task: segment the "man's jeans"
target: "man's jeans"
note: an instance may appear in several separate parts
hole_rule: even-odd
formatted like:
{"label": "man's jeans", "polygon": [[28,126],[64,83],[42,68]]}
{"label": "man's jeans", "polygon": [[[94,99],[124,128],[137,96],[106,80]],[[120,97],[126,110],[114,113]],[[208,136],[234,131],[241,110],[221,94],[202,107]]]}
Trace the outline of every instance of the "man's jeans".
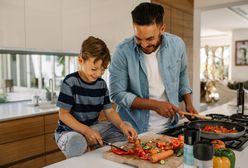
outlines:
{"label": "man's jeans", "polygon": [[[83,135],[77,132],[73,131],[65,131],[67,132],[63,132],[59,133],[55,132],[55,139],[58,146],[67,158],[68,158],[81,155],[86,152],[88,147],[86,139]],[[109,122],[99,122],[96,124],[89,127],[92,128],[98,131],[101,135],[103,140],[113,143],[115,142],[127,140],[123,133],[111,123]],[[95,145],[94,148],[100,147],[100,145]]]}

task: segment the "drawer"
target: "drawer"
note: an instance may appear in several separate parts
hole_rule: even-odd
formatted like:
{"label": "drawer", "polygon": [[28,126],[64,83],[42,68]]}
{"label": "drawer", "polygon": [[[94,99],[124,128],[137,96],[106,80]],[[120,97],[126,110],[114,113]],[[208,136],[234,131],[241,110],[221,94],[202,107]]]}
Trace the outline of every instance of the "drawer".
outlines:
{"label": "drawer", "polygon": [[13,142],[19,140],[44,134],[44,120],[43,116],[36,116],[38,117],[33,117],[21,119],[14,120],[2,122],[0,122],[0,144],[11,142]]}
{"label": "drawer", "polygon": [[40,136],[39,136],[27,139],[14,142],[10,143],[1,144],[0,147],[0,168],[2,164],[3,165],[13,162],[28,158],[34,156],[36,156],[40,154],[44,154],[45,150],[44,143],[45,145],[44,139],[44,135]]}
{"label": "drawer", "polygon": [[59,118],[58,113],[54,113],[52,114],[47,115],[43,116],[45,117],[45,133],[54,133],[54,132],[58,125],[58,120]]}
{"label": "drawer", "polygon": [[53,151],[54,150],[58,149],[59,151],[59,149],[54,139],[54,134],[52,133],[48,134],[45,134],[45,152]]}
{"label": "drawer", "polygon": [[43,156],[30,160],[23,162],[10,166],[7,167],[9,168],[40,168],[45,166],[46,165],[45,162],[45,156]]}
{"label": "drawer", "polygon": [[57,151],[59,152],[56,152],[46,155],[46,165],[48,165],[61,161],[66,159],[64,155],[61,151]]}

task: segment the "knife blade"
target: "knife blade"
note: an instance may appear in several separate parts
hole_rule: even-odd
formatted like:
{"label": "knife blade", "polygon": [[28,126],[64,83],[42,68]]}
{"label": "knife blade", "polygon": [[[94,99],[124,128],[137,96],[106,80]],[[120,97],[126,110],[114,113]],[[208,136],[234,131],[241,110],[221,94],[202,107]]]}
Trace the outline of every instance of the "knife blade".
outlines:
{"label": "knife blade", "polygon": [[112,143],[108,142],[104,140],[102,140],[104,144],[118,149],[123,151],[128,152],[128,150],[124,148],[120,147],[117,146]]}

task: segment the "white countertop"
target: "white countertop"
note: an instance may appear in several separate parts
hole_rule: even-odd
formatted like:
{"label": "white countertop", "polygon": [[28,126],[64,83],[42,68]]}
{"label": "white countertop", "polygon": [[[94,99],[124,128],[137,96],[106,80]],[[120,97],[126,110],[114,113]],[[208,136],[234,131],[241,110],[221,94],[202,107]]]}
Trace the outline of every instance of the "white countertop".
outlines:
{"label": "white countertop", "polygon": [[[100,168],[108,168],[112,167],[117,168],[129,168],[133,166],[118,163],[108,160],[104,159],[103,157],[103,153],[111,148],[105,146],[96,150],[87,153],[81,156],[76,157],[68,159],[65,160],[51,165],[46,167],[47,168]],[[203,112],[200,114],[205,114],[216,113],[221,114],[230,115],[236,112],[236,110],[232,105],[231,107],[228,103],[223,105],[222,105]],[[243,151],[239,152],[240,151],[234,151],[236,156],[236,164],[235,168],[245,168],[247,167],[246,163],[247,163],[246,159],[248,158],[248,147],[246,147]],[[181,123],[183,122],[187,119],[184,119],[179,122]],[[248,110],[246,110],[245,113],[248,114]],[[183,166],[182,164],[179,168],[180,168],[184,167]]]}
{"label": "white countertop", "polygon": [[0,104],[0,122],[3,121],[11,120],[16,119],[28,117],[39,115],[47,114],[56,112],[60,109],[54,105],[56,104],[51,104],[48,102],[46,102],[40,103],[40,106],[33,106],[35,105],[31,104],[31,101],[23,101],[25,102],[20,102],[10,103]]}

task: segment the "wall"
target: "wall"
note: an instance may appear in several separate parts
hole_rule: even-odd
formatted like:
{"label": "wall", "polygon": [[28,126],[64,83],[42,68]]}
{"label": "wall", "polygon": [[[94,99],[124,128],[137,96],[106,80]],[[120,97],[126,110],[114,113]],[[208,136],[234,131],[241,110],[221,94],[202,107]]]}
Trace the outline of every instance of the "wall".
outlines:
{"label": "wall", "polygon": [[225,7],[229,6],[227,5],[239,4],[243,3],[247,3],[247,0],[195,0],[194,3],[195,8],[208,9],[208,10],[211,9]]}
{"label": "wall", "polygon": [[209,37],[201,38],[201,47],[203,47],[207,45],[212,46],[228,45],[231,45],[232,44],[231,39],[232,41],[232,36],[230,35],[228,36],[221,36]]}
{"label": "wall", "polygon": [[117,44],[125,38],[133,34],[130,11],[139,3],[147,0],[78,0],[17,0],[13,1],[5,0],[0,0],[0,48],[15,49],[28,49],[45,51],[68,52],[78,53],[79,52],[82,41],[90,35],[94,35],[100,37],[105,41],[112,52]]}
{"label": "wall", "polygon": [[[246,72],[248,72],[248,66],[236,66],[235,63],[235,41],[242,40],[248,40],[248,29],[242,29],[238,30],[233,30],[232,33],[232,61],[231,76],[231,80],[236,81],[248,81],[248,77]],[[241,73],[242,72],[244,73]]]}

